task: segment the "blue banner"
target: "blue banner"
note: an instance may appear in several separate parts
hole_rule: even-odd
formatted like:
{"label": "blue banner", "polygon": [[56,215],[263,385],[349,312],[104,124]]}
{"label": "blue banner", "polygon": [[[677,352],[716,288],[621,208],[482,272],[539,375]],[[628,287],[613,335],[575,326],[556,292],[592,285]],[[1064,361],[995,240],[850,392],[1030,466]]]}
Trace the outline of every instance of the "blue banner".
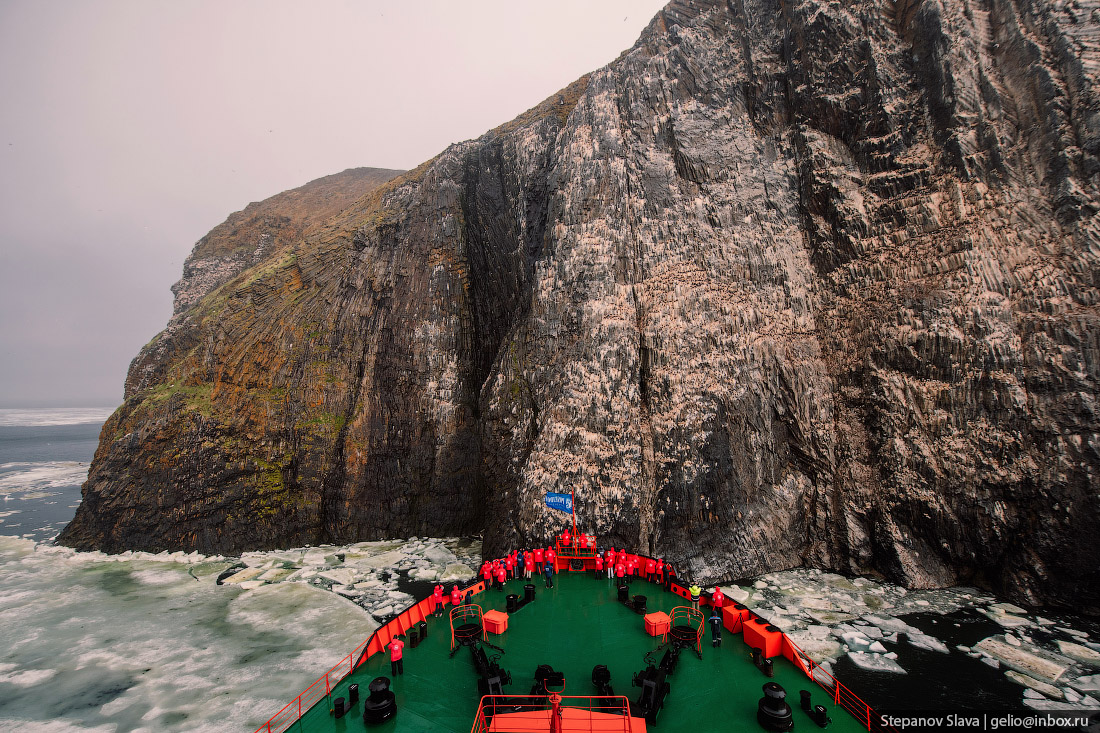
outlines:
{"label": "blue banner", "polygon": [[573,511],[572,496],[569,494],[565,494],[548,492],[545,497],[545,503],[550,508],[559,510],[571,514]]}

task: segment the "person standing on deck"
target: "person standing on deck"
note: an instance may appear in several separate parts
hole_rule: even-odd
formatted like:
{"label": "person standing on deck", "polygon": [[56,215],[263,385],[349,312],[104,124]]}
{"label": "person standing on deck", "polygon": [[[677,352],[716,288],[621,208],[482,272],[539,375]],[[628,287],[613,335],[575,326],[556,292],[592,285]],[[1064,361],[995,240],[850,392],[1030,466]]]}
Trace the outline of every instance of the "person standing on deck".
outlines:
{"label": "person standing on deck", "polygon": [[535,566],[540,572],[544,563],[544,550],[540,547],[535,549],[533,554]]}
{"label": "person standing on deck", "polygon": [[399,674],[403,674],[403,662],[402,660],[404,643],[400,634],[393,638],[388,646],[390,652],[391,666],[391,676],[395,676]]}
{"label": "person standing on deck", "polygon": [[721,612],[721,608],[724,604],[725,597],[720,588],[716,586],[711,593],[710,603],[717,608],[719,613]]}
{"label": "person standing on deck", "polygon": [[534,554],[529,549],[524,553],[525,565],[524,563],[525,576],[527,579],[531,579],[535,564]]}
{"label": "person standing on deck", "polygon": [[702,589],[693,581],[689,589],[689,592],[691,596],[691,602],[693,610],[698,610],[700,596]]}
{"label": "person standing on deck", "polygon": [[521,550],[516,553],[516,578],[526,577],[525,573],[526,561],[525,552]]}
{"label": "person standing on deck", "polygon": [[597,578],[603,571],[603,560],[601,556],[597,555],[594,560],[593,576]]}
{"label": "person standing on deck", "polygon": [[670,562],[666,562],[666,575],[665,590],[671,590],[671,586],[672,582],[676,575],[676,572],[673,566]]}
{"label": "person standing on deck", "polygon": [[444,588],[442,584],[437,584],[433,590],[434,614],[436,617],[442,615],[444,600],[443,598]]}
{"label": "person standing on deck", "polygon": [[455,584],[450,595],[451,604],[455,607],[459,606],[462,602],[462,595],[457,584]]}
{"label": "person standing on deck", "polygon": [[487,589],[492,585],[493,569],[490,563],[487,561],[482,564],[481,573],[486,589]]}
{"label": "person standing on deck", "polygon": [[657,567],[658,583],[663,586],[665,583],[665,564],[663,558],[660,558],[657,563]]}
{"label": "person standing on deck", "polygon": [[652,583],[655,582],[656,576],[656,561],[651,558],[646,558],[645,565],[647,580]]}
{"label": "person standing on deck", "polygon": [[620,585],[622,584],[625,578],[625,566],[621,558],[616,561],[615,567],[615,575],[618,580]]}
{"label": "person standing on deck", "polygon": [[609,579],[613,578],[616,561],[616,554],[614,548],[610,547],[605,554],[605,562],[607,569],[607,575]]}
{"label": "person standing on deck", "polygon": [[712,606],[709,622],[711,627],[712,639],[712,647],[717,648],[721,646],[722,636],[722,620],[720,607],[716,606]]}
{"label": "person standing on deck", "polygon": [[551,547],[546,550],[545,556],[546,562],[553,564],[556,558],[556,551]]}
{"label": "person standing on deck", "polygon": [[504,584],[507,578],[507,573],[505,565],[502,564],[498,566],[496,573],[496,583],[495,587],[499,590],[504,591]]}
{"label": "person standing on deck", "polygon": [[505,560],[505,564],[507,579],[512,579],[515,577],[514,574],[515,562],[514,553],[510,553]]}
{"label": "person standing on deck", "polygon": [[544,572],[545,588],[554,588],[553,576],[554,574],[554,563],[548,560],[544,565],[543,572]]}

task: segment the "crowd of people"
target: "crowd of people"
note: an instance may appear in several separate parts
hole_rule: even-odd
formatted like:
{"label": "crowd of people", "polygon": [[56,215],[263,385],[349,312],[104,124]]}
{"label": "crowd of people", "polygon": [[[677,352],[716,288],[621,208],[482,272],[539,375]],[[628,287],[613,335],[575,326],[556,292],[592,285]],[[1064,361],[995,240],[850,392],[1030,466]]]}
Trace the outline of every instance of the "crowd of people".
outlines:
{"label": "crowd of people", "polygon": [[[606,574],[607,579],[628,584],[640,578],[669,590],[677,574],[673,564],[662,558],[650,558],[621,549],[598,547],[595,536],[579,533],[575,536],[567,530],[561,533],[557,546],[568,551],[568,558],[593,560],[590,572],[597,577]],[[536,574],[543,576],[545,588],[553,588],[558,556],[553,544],[549,546],[514,550],[503,557],[484,561],[477,574],[488,588],[504,591],[506,581],[516,579],[532,580]],[[710,593],[712,644],[717,647],[721,642],[721,620],[719,611],[725,600],[720,588],[716,587]],[[396,637],[390,648],[393,674],[402,674],[402,643]],[[446,591],[442,584],[436,584],[433,594],[433,609],[436,616],[443,615]],[[464,596],[458,585],[454,584],[448,599],[453,607],[471,600],[473,591],[468,589]],[[693,608],[698,609],[702,589],[692,581],[689,591]]]}
{"label": "crowd of people", "polygon": [[[556,546],[569,551],[568,557],[591,560],[590,570],[595,576],[605,575],[608,579],[628,583],[640,578],[669,590],[678,573],[672,563],[662,558],[645,557],[622,549],[598,547],[594,536],[579,533],[575,536],[568,530],[562,532]],[[478,574],[488,587],[503,591],[506,581],[520,578],[530,581],[537,575],[542,576],[546,588],[553,588],[557,554],[554,544],[549,546],[514,550],[503,557],[484,561]],[[711,594],[711,605],[721,606],[723,597],[717,586]],[[698,608],[700,588],[692,583],[693,607]]]}

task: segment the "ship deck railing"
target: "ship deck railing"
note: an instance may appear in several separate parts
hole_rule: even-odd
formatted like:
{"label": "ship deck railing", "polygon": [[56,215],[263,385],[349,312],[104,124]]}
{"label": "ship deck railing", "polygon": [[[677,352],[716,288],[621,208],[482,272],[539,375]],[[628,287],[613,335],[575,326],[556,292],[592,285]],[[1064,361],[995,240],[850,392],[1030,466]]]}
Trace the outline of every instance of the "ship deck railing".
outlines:
{"label": "ship deck railing", "polygon": [[483,696],[479,705],[471,733],[491,733],[496,731],[512,733],[540,733],[544,731],[554,733],[641,733],[645,731],[644,718],[631,719],[628,698],[621,696],[610,697],[592,696],[566,696],[554,694],[538,697],[519,695]]}

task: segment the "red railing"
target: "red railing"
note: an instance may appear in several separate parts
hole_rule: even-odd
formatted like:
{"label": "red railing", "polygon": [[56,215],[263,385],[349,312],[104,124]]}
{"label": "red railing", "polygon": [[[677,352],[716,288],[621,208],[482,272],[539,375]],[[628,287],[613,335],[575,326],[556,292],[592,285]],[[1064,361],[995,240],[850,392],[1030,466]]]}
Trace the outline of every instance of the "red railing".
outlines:
{"label": "red railing", "polygon": [[831,698],[835,704],[843,708],[870,731],[881,731],[887,733],[896,733],[896,729],[883,723],[881,717],[874,712],[872,708],[832,676],[829,672],[814,661],[784,634],[783,642],[792,652],[792,661],[813,681],[830,694]]}
{"label": "red railing", "polygon": [[[529,729],[548,724],[547,730],[559,730],[563,733],[612,733],[618,730],[630,733],[632,724],[629,714],[629,704],[626,697],[565,696],[555,694],[547,696],[524,696],[520,695],[484,696],[480,702],[471,733],[485,733],[490,732],[493,719],[518,723],[516,729]],[[508,724],[504,723],[500,730],[509,730]]]}
{"label": "red railing", "polygon": [[356,659],[369,644],[369,640],[363,642],[305,691],[282,709],[266,723],[258,729],[256,733],[281,733],[300,718],[303,713],[330,693],[332,688],[353,672]]}
{"label": "red railing", "polygon": [[[314,705],[331,693],[332,689],[353,672],[356,667],[369,657],[384,651],[394,636],[407,633],[414,625],[426,619],[434,609],[434,601],[428,597],[409,607],[396,617],[377,629],[367,640],[356,646],[354,650],[312,685],[256,730],[256,733],[281,733],[286,730]],[[485,589],[485,583],[479,582],[463,590],[479,594]],[[445,596],[447,604],[450,598]]]}

